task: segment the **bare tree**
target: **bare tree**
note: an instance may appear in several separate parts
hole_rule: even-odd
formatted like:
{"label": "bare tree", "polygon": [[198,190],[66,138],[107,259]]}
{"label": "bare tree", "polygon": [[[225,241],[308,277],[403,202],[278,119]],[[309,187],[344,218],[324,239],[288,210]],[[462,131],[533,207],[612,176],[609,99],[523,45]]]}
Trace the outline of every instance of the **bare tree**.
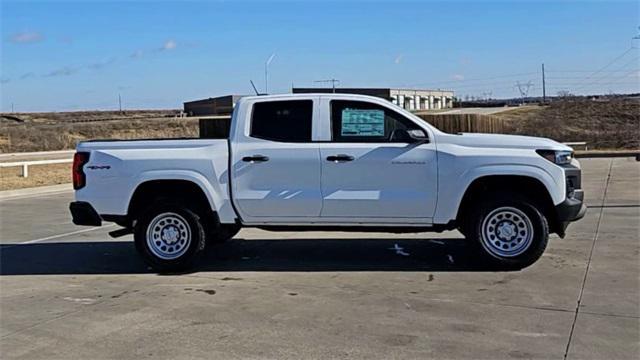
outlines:
{"label": "bare tree", "polygon": [[557,96],[562,98],[566,98],[573,97],[573,94],[569,93],[571,92],[567,90],[561,90],[557,92]]}

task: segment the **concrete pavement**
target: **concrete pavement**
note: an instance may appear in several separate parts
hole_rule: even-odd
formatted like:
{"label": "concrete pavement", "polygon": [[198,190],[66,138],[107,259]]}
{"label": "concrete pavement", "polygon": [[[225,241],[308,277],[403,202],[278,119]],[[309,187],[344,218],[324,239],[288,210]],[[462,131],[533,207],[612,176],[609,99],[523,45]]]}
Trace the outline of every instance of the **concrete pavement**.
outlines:
{"label": "concrete pavement", "polygon": [[[542,260],[519,272],[490,272],[472,265],[467,247],[457,231],[438,234],[270,233],[252,229],[243,230],[232,242],[209,248],[199,270],[179,276],[158,276],[144,266],[135,253],[130,236],[115,240],[106,235],[115,228],[84,228],[71,225],[67,205],[73,194],[67,193],[0,201],[0,354],[4,359],[209,358],[351,358],[408,359],[441,358],[458,359],[561,358],[576,359],[634,359],[640,357],[640,225],[640,164],[632,159],[583,159],[583,180],[590,208],[584,220],[571,225],[564,240],[554,236]],[[408,256],[395,252],[396,243]]]}

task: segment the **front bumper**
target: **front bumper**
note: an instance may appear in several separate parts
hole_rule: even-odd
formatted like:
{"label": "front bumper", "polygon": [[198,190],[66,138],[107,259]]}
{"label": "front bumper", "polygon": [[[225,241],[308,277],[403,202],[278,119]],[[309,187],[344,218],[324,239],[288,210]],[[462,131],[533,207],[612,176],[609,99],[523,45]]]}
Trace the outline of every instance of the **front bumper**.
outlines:
{"label": "front bumper", "polygon": [[101,226],[102,220],[97,211],[87,202],[78,201],[70,203],[69,208],[72,216],[72,220],[74,224],[78,225],[95,226]]}
{"label": "front bumper", "polygon": [[584,192],[580,189],[573,190],[573,195],[555,207],[558,223],[558,227],[557,231],[560,236],[563,237],[570,222],[577,221],[585,216],[587,208],[583,201],[584,197]]}

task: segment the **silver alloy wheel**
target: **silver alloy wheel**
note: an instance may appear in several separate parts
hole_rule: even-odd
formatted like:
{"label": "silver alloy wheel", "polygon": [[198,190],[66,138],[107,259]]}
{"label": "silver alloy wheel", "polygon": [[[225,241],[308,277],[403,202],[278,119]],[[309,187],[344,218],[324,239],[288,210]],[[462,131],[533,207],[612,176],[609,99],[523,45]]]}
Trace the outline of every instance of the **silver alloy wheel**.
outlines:
{"label": "silver alloy wheel", "polygon": [[514,257],[522,254],[529,248],[532,242],[534,233],[532,222],[525,213],[518,209],[513,207],[500,207],[490,212],[485,218],[482,224],[481,231],[482,231],[481,238],[483,247],[494,256],[503,257]]}
{"label": "silver alloy wheel", "polygon": [[147,228],[146,237],[147,246],[152,253],[159,258],[165,260],[170,260],[175,259],[183,255],[187,250],[191,242],[191,230],[187,221],[181,216],[175,213],[167,212],[158,215],[152,220]]}

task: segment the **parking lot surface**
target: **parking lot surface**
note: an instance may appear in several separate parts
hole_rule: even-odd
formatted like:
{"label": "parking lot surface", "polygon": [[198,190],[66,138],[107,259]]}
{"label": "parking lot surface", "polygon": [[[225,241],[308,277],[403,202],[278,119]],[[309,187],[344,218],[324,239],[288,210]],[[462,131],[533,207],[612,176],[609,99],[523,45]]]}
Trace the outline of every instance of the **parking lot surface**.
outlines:
{"label": "parking lot surface", "polygon": [[473,265],[472,256],[458,232],[395,235],[368,233],[272,233],[246,228],[231,242],[209,248],[199,268],[188,274],[165,276],[154,274],[137,257],[130,236],[112,240],[107,234],[117,227],[88,228],[72,226],[67,208],[72,192],[0,201],[0,355],[4,359],[250,358],[297,359],[303,358],[454,359],[637,359],[640,355],[640,163],[632,159],[583,159],[583,184],[590,209],[584,219],[570,226],[565,240],[554,235],[545,254],[536,264],[519,272],[491,272]]}

